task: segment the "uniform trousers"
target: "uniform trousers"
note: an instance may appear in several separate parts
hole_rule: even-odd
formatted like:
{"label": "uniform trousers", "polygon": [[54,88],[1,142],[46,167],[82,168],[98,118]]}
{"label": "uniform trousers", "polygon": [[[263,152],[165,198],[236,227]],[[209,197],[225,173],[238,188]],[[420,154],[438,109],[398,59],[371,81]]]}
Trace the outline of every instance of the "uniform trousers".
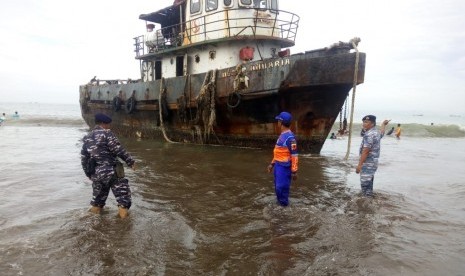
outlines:
{"label": "uniform trousers", "polygon": [[129,209],[131,206],[131,193],[128,181],[126,178],[118,178],[114,175],[108,179],[99,180],[92,183],[93,191],[93,197],[90,203],[93,206],[104,207],[106,201],[109,194],[110,188],[114,195],[119,206]]}
{"label": "uniform trousers", "polygon": [[291,167],[289,166],[284,166],[277,163],[276,163],[274,167],[274,177],[275,191],[277,198],[279,204],[283,206],[288,206],[289,202],[288,200],[291,182]]}
{"label": "uniform trousers", "polygon": [[377,169],[377,163],[365,162],[362,167],[361,170],[360,174],[361,190],[363,195],[366,196],[373,196],[373,189],[374,175]]}

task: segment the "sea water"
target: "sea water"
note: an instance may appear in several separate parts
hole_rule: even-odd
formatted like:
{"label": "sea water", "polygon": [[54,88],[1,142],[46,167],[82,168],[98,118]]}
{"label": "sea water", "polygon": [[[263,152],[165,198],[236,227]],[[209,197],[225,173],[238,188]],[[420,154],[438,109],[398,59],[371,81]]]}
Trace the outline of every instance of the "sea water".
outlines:
{"label": "sea water", "polygon": [[[380,163],[374,182],[375,198],[370,200],[360,197],[359,175],[355,173],[360,137],[354,134],[349,147],[347,136],[334,140],[327,140],[320,155],[300,155],[298,180],[291,185],[290,207],[284,208],[277,206],[273,188],[273,177],[265,171],[272,157],[272,149],[249,149],[228,147],[170,144],[163,141],[119,139],[136,160],[137,171],[125,170],[133,192],[133,203],[128,220],[118,219],[115,199],[111,194],[102,215],[92,215],[87,211],[91,197],[91,182],[85,177],[80,166],[81,139],[89,129],[80,116],[79,105],[19,104],[0,103],[0,113],[7,112],[7,120],[0,128],[2,166],[0,177],[0,275],[462,275],[465,270],[465,174],[462,169],[465,159],[464,117],[411,114],[378,114],[378,120],[392,119],[390,126],[401,122],[403,129],[401,139],[387,136],[382,139]],[[14,120],[9,116],[17,110],[21,118]],[[348,160],[343,160],[348,148],[350,152]],[[357,115],[359,121],[365,112]]]}

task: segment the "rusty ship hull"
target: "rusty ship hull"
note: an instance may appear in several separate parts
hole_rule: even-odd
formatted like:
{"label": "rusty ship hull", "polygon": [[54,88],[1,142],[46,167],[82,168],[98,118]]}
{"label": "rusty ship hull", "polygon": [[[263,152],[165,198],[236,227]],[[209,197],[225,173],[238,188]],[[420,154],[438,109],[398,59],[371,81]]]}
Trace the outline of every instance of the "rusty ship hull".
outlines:
{"label": "rusty ship hull", "polygon": [[[80,86],[80,100],[82,116],[89,126],[94,126],[94,116],[98,111],[113,117],[112,130],[118,134],[128,137],[138,137],[150,139],[163,139],[176,142],[263,148],[272,148],[279,133],[274,117],[282,111],[289,111],[293,116],[292,129],[297,136],[300,153],[319,153],[354,83],[354,74],[357,69],[357,84],[363,83],[365,68],[365,53],[359,53],[358,68],[355,67],[357,55],[348,49],[341,49],[334,51],[324,48],[304,53],[250,62],[239,72],[233,67],[202,73],[143,82],[88,84]],[[247,79],[247,85],[238,88],[238,74]],[[121,106],[115,106],[115,97],[119,97]],[[134,101],[128,106],[129,98]],[[204,94],[208,95],[206,104]],[[207,83],[211,89],[205,89]]]}
{"label": "rusty ship hull", "polygon": [[135,59],[139,61],[140,80],[100,80],[95,77],[88,83],[80,86],[80,100],[82,116],[89,126],[93,127],[95,113],[100,112],[113,117],[112,130],[121,135],[146,139],[161,139],[171,142],[223,145],[245,147],[272,148],[279,134],[275,116],[283,111],[291,112],[293,118],[291,129],[297,136],[300,153],[319,153],[351,89],[364,81],[365,63],[365,54],[358,51],[357,46],[361,39],[355,38],[346,43],[339,42],[327,47],[291,55],[291,49],[295,44],[300,19],[297,14],[279,9],[279,0],[237,0],[174,0],[173,4],[160,10],[138,16],[143,21],[146,34],[134,37]]}

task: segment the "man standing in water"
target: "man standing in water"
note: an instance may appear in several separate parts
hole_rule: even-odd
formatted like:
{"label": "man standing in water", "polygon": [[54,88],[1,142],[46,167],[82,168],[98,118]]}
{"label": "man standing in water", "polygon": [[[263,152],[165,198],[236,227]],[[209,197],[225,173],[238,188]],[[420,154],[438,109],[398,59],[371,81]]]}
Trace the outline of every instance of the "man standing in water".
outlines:
{"label": "man standing in water", "polygon": [[87,177],[93,181],[92,185],[93,189],[93,197],[90,203],[91,207],[89,211],[98,214],[105,205],[110,189],[112,190],[118,204],[119,211],[119,215],[122,219],[128,216],[128,210],[131,206],[131,193],[128,181],[123,175],[117,175],[118,171],[115,170],[118,157],[124,160],[129,167],[135,170],[135,161],[126,151],[117,138],[110,130],[110,124],[112,119],[104,114],[99,113],[95,115],[95,127],[90,133],[83,138],[83,144],[81,152],[81,164]]}
{"label": "man standing in water", "polygon": [[373,115],[368,115],[363,117],[363,128],[364,132],[360,149],[360,157],[358,165],[356,169],[356,173],[359,174],[360,172],[361,189],[363,196],[373,196],[373,187],[374,175],[378,167],[378,161],[380,154],[380,141],[384,134],[386,125],[389,123],[389,120],[384,120],[381,126],[381,130],[379,130],[375,127],[376,123],[376,117]]}
{"label": "man standing in water", "polygon": [[4,112],[0,118],[0,127],[5,120],[6,120],[6,116]]}
{"label": "man standing in water", "polygon": [[286,112],[282,112],[274,118],[278,121],[278,127],[281,133],[277,141],[273,152],[274,156],[268,168],[268,172],[270,173],[274,170],[274,177],[275,191],[278,201],[281,206],[287,206],[291,182],[291,180],[297,180],[298,160],[297,143],[295,137],[290,128],[292,117],[290,113]]}
{"label": "man standing in water", "polygon": [[400,139],[401,134],[402,130],[401,129],[401,124],[399,124],[398,123],[397,128],[395,132],[395,135],[397,139]]}

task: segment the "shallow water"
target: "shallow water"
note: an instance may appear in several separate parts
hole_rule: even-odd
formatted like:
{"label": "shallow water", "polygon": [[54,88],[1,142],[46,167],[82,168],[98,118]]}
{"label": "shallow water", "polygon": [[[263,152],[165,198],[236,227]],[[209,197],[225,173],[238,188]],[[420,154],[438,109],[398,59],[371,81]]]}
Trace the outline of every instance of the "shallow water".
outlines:
{"label": "shallow water", "polygon": [[359,197],[359,180],[354,171],[360,139],[354,136],[349,161],[343,161],[348,140],[328,140],[321,154],[300,156],[299,178],[291,188],[291,205],[287,208],[276,206],[271,175],[265,172],[273,150],[263,150],[177,144],[141,140],[137,141],[120,140],[137,160],[137,171],[126,170],[133,192],[133,203],[128,220],[116,218],[117,209],[114,197],[110,196],[102,216],[90,215],[87,210],[91,195],[91,184],[81,171],[79,158],[80,140],[88,128],[79,117],[79,107],[42,107],[39,112],[33,112],[33,108],[16,122],[9,122],[0,128],[3,165],[0,178],[0,270],[2,275],[440,275],[462,275],[465,268],[465,202],[465,174],[462,169],[465,158],[465,138],[406,136],[399,140],[389,137],[383,138],[380,165],[375,178],[376,197],[370,201]]}

